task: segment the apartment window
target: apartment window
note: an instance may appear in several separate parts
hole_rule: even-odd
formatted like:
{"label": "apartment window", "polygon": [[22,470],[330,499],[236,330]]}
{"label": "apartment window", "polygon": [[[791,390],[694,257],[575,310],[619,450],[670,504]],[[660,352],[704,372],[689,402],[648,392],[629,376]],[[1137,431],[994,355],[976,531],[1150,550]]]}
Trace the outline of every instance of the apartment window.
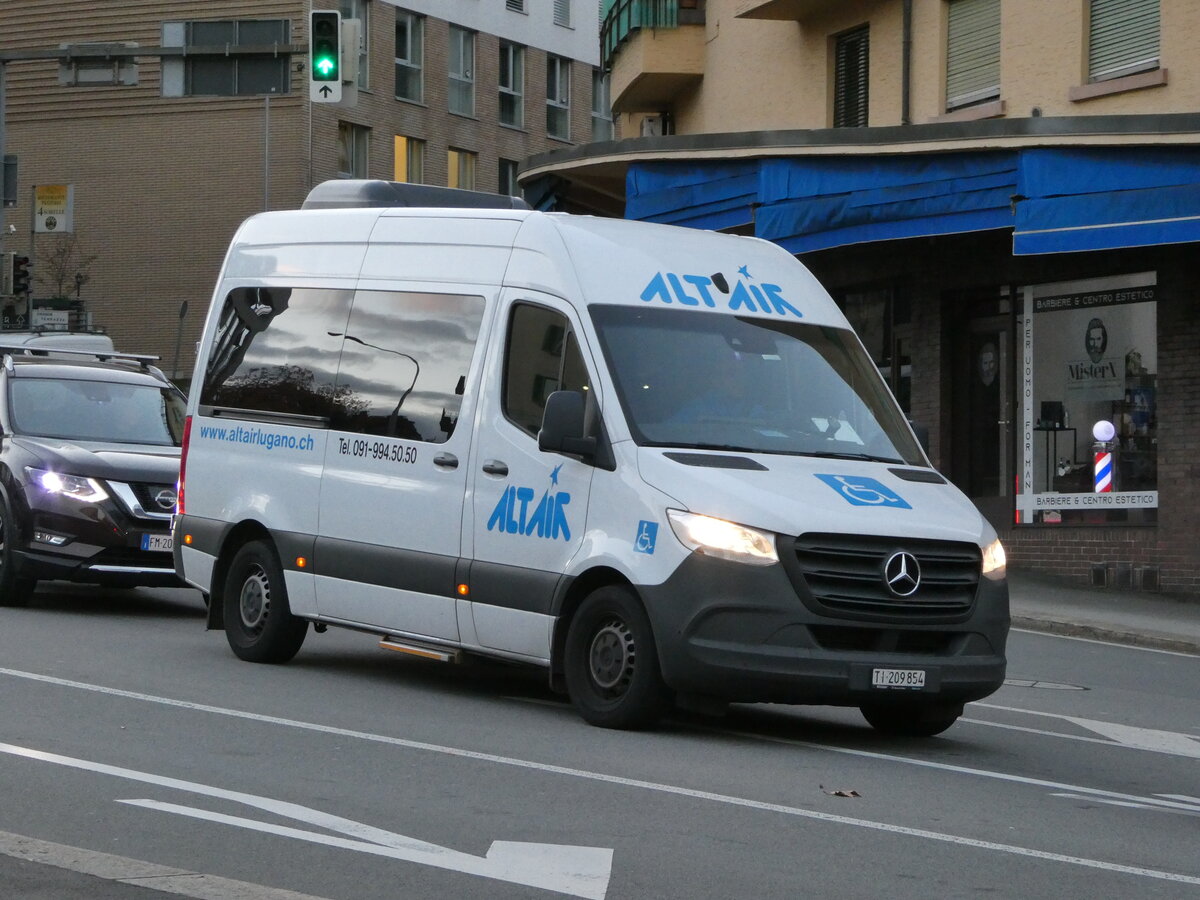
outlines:
{"label": "apartment window", "polygon": [[499,45],[499,120],[501,124],[517,127],[523,127],[523,93],[525,48],[502,40]]}
{"label": "apartment window", "polygon": [[571,23],[571,0],[554,0],[553,13],[553,19],[555,24],[561,26],[570,27]]}
{"label": "apartment window", "polygon": [[423,140],[397,135],[394,139],[394,181],[418,184],[424,182],[424,166],[425,144]]}
{"label": "apartment window", "polygon": [[995,99],[1000,96],[1000,0],[951,0],[948,10],[947,65],[946,82],[947,110],[952,110]]}
{"label": "apartment window", "polygon": [[409,12],[397,10],[395,33],[395,96],[400,99],[416,102],[423,102],[423,51],[424,19]]}
{"label": "apartment window", "polygon": [[834,96],[834,127],[865,127],[868,123],[869,43],[869,28],[864,26],[836,37],[835,47]]}
{"label": "apartment window", "polygon": [[368,144],[369,128],[346,122],[339,122],[338,167],[338,176],[342,178],[367,178]]}
{"label": "apartment window", "polygon": [[448,187],[469,190],[474,190],[477,155],[469,151],[449,147],[448,154]]}
{"label": "apartment window", "polygon": [[[198,96],[203,95],[236,96],[289,93],[290,85],[289,67],[290,57],[284,54],[265,53],[261,56],[195,56],[174,60],[164,60],[163,96]],[[163,29],[164,45],[211,46],[271,46],[290,43],[290,28],[287,20],[220,20],[165,24]]]}
{"label": "apartment window", "polygon": [[570,97],[570,61],[559,56],[547,55],[547,106],[546,129],[549,136],[565,140],[569,139]]}
{"label": "apartment window", "polygon": [[343,19],[354,19],[360,21],[360,40],[358,58],[358,66],[357,85],[359,89],[370,90],[369,70],[370,3],[366,0],[340,0],[340,11]]}
{"label": "apartment window", "polygon": [[602,69],[594,68],[592,74],[592,141],[606,141],[613,139],[613,122],[611,108],[609,84],[609,78]]}
{"label": "apartment window", "polygon": [[498,194],[513,196],[522,196],[517,180],[519,162],[515,160],[500,158],[498,172]]}
{"label": "apartment window", "polygon": [[475,36],[473,32],[451,25],[449,30],[449,112],[470,116],[474,116],[474,70]]}
{"label": "apartment window", "polygon": [[1088,75],[1091,82],[1107,80],[1159,68],[1160,0],[1090,0]]}

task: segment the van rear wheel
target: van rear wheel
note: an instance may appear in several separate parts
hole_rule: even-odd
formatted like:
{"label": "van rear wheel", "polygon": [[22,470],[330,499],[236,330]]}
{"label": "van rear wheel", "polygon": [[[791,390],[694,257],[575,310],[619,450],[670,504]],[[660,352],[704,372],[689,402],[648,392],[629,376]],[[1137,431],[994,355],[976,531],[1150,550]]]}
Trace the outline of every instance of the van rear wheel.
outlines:
{"label": "van rear wheel", "polygon": [[294,657],[305,639],[308,622],[291,614],[282,569],[273,546],[261,539],[244,544],[234,557],[227,574],[224,591],[224,625],[230,647],[239,658],[247,661],[265,663],[283,663]]}
{"label": "van rear wheel", "polygon": [[591,724],[606,728],[633,729],[652,726],[670,706],[671,694],[662,679],[655,642],[649,621],[637,598],[625,587],[609,586],[597,590],[585,599],[570,624],[565,647],[565,678],[569,695],[580,715]]}
{"label": "van rear wheel", "polygon": [[963,712],[962,704],[944,703],[923,705],[903,704],[870,704],[860,707],[861,714],[874,729],[888,735],[914,737],[928,737],[942,733],[953,725]]}

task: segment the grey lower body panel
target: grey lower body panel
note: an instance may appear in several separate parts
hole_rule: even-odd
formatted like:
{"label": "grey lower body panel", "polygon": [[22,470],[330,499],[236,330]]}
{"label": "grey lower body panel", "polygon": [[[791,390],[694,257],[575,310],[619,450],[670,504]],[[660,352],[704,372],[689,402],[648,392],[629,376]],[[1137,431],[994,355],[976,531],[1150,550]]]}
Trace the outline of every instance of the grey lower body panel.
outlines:
{"label": "grey lower body panel", "polygon": [[[803,602],[782,566],[754,567],[692,555],[665,584],[639,587],[654,629],[664,680],[676,691],[733,701],[855,706],[884,701],[924,704],[964,703],[990,695],[1002,685],[1006,671],[1005,648],[1009,623],[1007,583],[980,579],[971,611],[954,617],[882,616],[859,619],[819,615]],[[924,671],[924,688],[897,689],[873,687],[872,673],[877,667]]]}

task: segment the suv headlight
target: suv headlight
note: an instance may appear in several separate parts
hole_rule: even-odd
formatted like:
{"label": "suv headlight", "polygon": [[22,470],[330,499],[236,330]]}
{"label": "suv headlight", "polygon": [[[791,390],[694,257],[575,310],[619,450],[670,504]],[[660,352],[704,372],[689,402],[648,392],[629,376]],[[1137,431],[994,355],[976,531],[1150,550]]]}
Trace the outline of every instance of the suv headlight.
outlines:
{"label": "suv headlight", "polygon": [[27,467],[26,471],[31,481],[49,493],[64,495],[83,502],[97,502],[108,498],[108,494],[98,481],[91,478],[60,473],[48,470]]}
{"label": "suv headlight", "polygon": [[772,534],[717,518],[674,510],[668,510],[668,519],[675,535],[684,545],[695,552],[722,559],[759,566],[770,565],[779,562],[774,539]]}
{"label": "suv headlight", "polygon": [[982,574],[991,580],[1003,580],[1006,575],[1006,555],[1000,540],[996,539],[983,550],[982,557]]}

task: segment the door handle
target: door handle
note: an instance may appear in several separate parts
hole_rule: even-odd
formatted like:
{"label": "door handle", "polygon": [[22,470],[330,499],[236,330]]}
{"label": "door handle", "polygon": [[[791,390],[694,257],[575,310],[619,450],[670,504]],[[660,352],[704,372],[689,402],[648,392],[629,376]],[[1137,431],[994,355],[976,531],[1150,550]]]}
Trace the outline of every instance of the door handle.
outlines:
{"label": "door handle", "polygon": [[436,466],[452,469],[457,468],[458,464],[458,460],[455,455],[448,453],[440,453],[434,457],[433,461]]}
{"label": "door handle", "polygon": [[498,460],[487,460],[482,467],[483,472],[490,475],[507,476],[509,471],[507,464]]}

